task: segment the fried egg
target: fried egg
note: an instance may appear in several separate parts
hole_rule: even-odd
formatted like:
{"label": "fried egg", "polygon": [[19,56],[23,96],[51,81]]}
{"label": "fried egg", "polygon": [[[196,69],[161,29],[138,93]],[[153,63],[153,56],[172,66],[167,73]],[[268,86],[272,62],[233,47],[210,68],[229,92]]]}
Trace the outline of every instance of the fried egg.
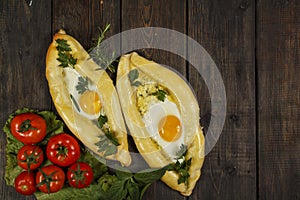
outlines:
{"label": "fried egg", "polygon": [[[71,101],[72,99],[73,110],[76,110],[77,113],[91,120],[96,119],[99,117],[101,109],[102,108],[100,96],[97,90],[96,86],[87,79],[79,74],[75,69],[69,68],[64,68],[64,80],[70,95]],[[80,81],[85,81],[85,84],[81,87],[81,91],[78,87]]]}
{"label": "fried egg", "polygon": [[180,147],[184,142],[184,128],[182,125],[181,120],[180,113],[176,104],[166,98],[164,102],[160,101],[150,104],[147,112],[143,116],[143,121],[145,124],[147,130],[150,135],[162,148],[170,157],[172,161],[176,161],[177,156],[178,157],[177,153],[180,149]]}

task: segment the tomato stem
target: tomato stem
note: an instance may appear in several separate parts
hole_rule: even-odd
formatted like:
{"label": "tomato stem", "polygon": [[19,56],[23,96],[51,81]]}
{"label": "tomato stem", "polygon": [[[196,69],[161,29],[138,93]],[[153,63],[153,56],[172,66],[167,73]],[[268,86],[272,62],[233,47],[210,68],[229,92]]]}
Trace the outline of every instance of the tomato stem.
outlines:
{"label": "tomato stem", "polygon": [[55,171],[48,175],[46,173],[40,169],[39,170],[39,171],[42,175],[44,179],[45,180],[42,180],[38,185],[37,183],[37,187],[38,187],[42,185],[46,184],[46,187],[49,195],[50,192],[50,186],[51,182],[57,181],[57,180],[52,178],[55,173],[57,173],[57,171]]}
{"label": "tomato stem", "polygon": [[21,123],[20,128],[18,131],[18,132],[22,132],[22,133],[27,131],[30,130],[38,130],[36,128],[31,125],[31,123],[30,119],[27,119],[25,120]]}
{"label": "tomato stem", "polygon": [[62,145],[58,145],[60,146],[56,149],[58,151],[57,156],[63,156],[64,159],[67,155],[68,153],[68,148]]}
{"label": "tomato stem", "polygon": [[76,186],[78,187],[79,182],[84,183],[86,178],[84,175],[84,173],[88,170],[81,170],[80,167],[79,163],[77,161],[76,166],[77,166],[76,170],[70,170],[74,175],[71,180],[75,180],[76,182]]}

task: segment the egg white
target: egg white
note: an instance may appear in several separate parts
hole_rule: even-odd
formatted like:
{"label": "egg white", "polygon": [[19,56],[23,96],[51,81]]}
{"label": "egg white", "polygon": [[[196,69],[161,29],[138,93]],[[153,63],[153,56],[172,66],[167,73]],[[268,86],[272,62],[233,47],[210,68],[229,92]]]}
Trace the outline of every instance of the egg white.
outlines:
{"label": "egg white", "polygon": [[[78,82],[79,77],[82,77],[76,70],[68,67],[63,69],[64,71],[64,80],[66,84],[67,88],[69,92],[73,97],[80,109],[80,111],[76,108],[75,104],[72,100],[73,110],[74,110],[79,114],[91,120],[98,119],[100,112],[96,114],[92,115],[85,112],[80,108],[79,101],[81,94],[80,95],[76,89],[76,84],[77,86]],[[97,87],[91,83],[89,80],[88,87],[90,89],[88,90],[97,92],[101,102],[101,97],[99,93],[97,91]]]}
{"label": "egg white", "polygon": [[147,130],[150,135],[162,148],[170,157],[172,161],[176,161],[177,156],[178,157],[177,153],[180,149],[180,145],[184,144],[184,128],[181,123],[181,128],[182,133],[180,137],[180,138],[175,141],[169,142],[166,141],[160,136],[158,128],[159,126],[159,121],[164,117],[169,115],[173,115],[177,117],[180,121],[181,122],[181,116],[176,104],[170,101],[166,98],[164,102],[159,101],[159,102],[152,103],[149,107],[148,111],[144,114],[142,119],[145,124]]}

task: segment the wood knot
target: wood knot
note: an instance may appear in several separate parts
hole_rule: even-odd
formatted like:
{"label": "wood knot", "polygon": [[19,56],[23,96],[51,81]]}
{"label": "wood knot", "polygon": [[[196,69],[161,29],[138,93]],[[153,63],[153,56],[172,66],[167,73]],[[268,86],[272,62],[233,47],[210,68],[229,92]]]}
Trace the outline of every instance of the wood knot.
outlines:
{"label": "wood knot", "polygon": [[242,10],[247,10],[250,4],[249,1],[242,1],[240,4],[239,8]]}
{"label": "wood knot", "polygon": [[233,114],[229,116],[229,119],[235,122],[239,121],[239,116],[234,114]]}
{"label": "wood knot", "polygon": [[236,172],[236,167],[232,165],[229,165],[224,168],[224,173],[227,175],[231,176],[235,174]]}

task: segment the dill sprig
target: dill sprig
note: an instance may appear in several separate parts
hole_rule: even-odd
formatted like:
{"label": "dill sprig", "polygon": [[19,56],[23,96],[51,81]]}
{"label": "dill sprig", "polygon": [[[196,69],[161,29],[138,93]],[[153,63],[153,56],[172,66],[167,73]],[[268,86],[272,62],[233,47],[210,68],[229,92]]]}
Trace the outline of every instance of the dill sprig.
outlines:
{"label": "dill sprig", "polygon": [[104,53],[100,47],[100,45],[104,39],[106,34],[110,27],[110,24],[108,24],[103,30],[99,28],[99,31],[100,33],[97,39],[94,40],[94,42],[93,46],[89,51],[90,54],[93,59],[100,67],[98,70],[106,69],[107,68],[110,72],[115,73],[116,71],[115,67],[116,68],[113,64],[118,61],[115,58],[115,52],[112,52],[112,56],[104,55]]}

